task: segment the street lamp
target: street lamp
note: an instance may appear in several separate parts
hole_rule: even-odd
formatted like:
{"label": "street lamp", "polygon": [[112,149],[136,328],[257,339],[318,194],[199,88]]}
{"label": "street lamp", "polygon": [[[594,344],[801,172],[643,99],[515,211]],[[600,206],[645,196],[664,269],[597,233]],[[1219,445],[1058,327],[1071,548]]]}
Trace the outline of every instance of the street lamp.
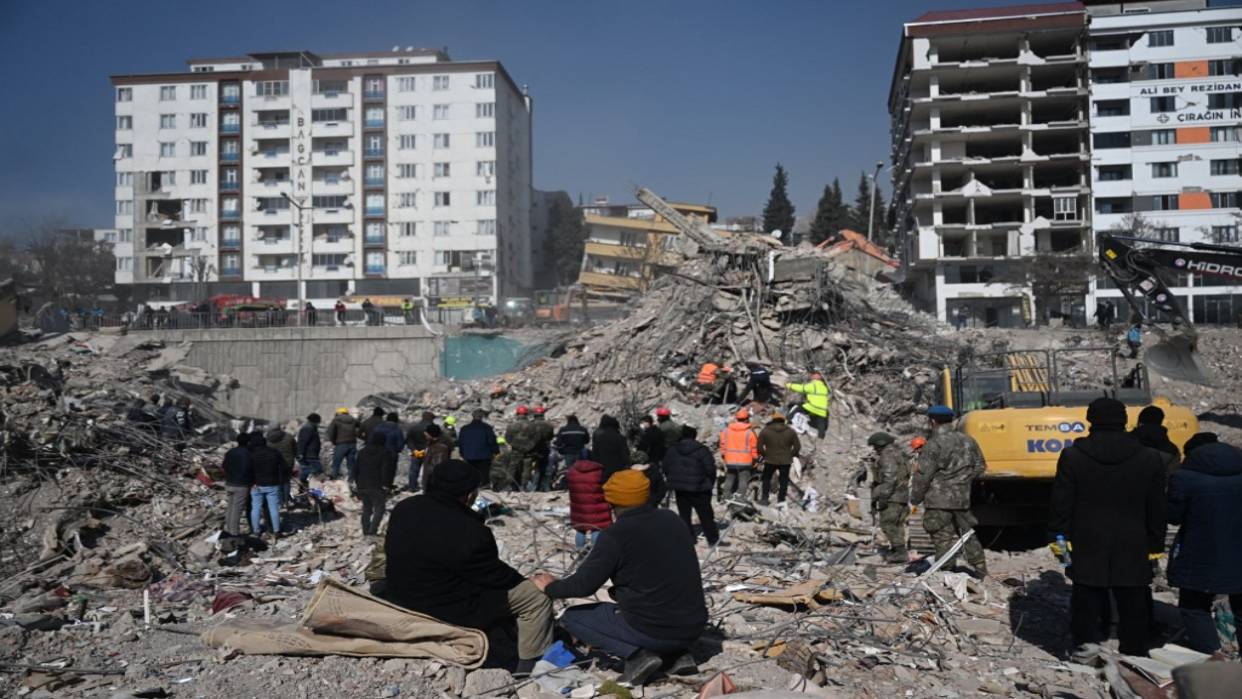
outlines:
{"label": "street lamp", "polygon": [[867,235],[867,240],[869,241],[873,238],[875,206],[877,198],[878,186],[878,177],[885,164],[881,160],[876,163],[875,173],[871,176],[872,186]]}
{"label": "street lamp", "polygon": [[303,255],[302,251],[303,237],[303,214],[304,210],[311,207],[306,207],[293,198],[286,192],[281,192],[281,196],[293,207],[297,210],[298,214],[296,226],[297,232],[296,256],[297,260],[296,271],[296,280],[298,295],[298,299],[296,311],[299,327],[304,325],[303,312],[305,305],[305,293],[303,281]]}

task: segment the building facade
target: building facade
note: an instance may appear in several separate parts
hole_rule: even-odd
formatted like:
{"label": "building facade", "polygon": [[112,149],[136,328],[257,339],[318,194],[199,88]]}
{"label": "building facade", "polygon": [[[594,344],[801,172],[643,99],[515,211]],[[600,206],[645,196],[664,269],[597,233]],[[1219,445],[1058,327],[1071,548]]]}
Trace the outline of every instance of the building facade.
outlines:
{"label": "building facade", "polygon": [[1043,254],[1090,250],[1091,217],[1085,35],[1086,15],[1079,2],[928,13],[904,25],[889,98],[892,140],[893,202],[899,248],[911,297],[917,305],[944,320],[965,312],[974,324],[1016,327],[1052,315],[1081,313],[1089,289],[1057,298],[1037,298],[1031,284],[1030,258]]}
{"label": "building facade", "polygon": [[258,53],[234,58],[190,60],[188,72],[113,76],[116,138],[115,167],[118,280],[143,289],[137,298],[189,301],[199,281],[213,293],[235,293],[296,300],[301,283],[307,299],[326,302],[347,294],[413,296],[454,304],[495,303],[502,297],[520,294],[531,287],[531,100],[497,61],[453,61],[440,50],[395,49],[387,52],[338,54],[301,52]]}
{"label": "building facade", "polygon": [[[601,297],[624,298],[646,291],[654,279],[680,263],[680,257],[673,249],[673,243],[679,231],[646,205],[614,205],[602,200],[581,208],[587,232],[581,272],[578,281],[589,293]],[[679,203],[671,203],[674,209],[688,217],[698,219],[710,224],[716,222],[717,210],[709,206]]]}
{"label": "building facade", "polygon": [[[1242,7],[1207,8],[1206,0],[1170,0],[1093,6],[1089,8],[1091,98],[1092,170],[1096,232],[1121,231],[1166,242],[1239,244],[1239,194],[1242,189]],[[1174,290],[1195,322],[1232,323],[1242,309],[1242,287],[1227,286],[1209,277],[1177,273]],[[1122,303],[1119,292],[1106,280],[1100,280],[1095,299]]]}

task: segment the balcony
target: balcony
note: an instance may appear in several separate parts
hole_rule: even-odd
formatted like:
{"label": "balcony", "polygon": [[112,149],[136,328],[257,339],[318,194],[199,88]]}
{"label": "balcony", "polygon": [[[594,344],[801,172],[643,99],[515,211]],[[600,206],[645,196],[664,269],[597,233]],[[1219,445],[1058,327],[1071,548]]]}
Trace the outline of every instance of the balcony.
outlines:
{"label": "balcony", "polygon": [[238,182],[234,181],[221,181],[219,185],[220,192],[234,192],[238,191],[240,187]]}
{"label": "balcony", "polygon": [[326,92],[316,93],[312,95],[311,104],[313,108],[349,107],[353,104],[352,92],[344,91],[332,91]]}
{"label": "balcony", "polygon": [[383,101],[385,98],[384,90],[365,90],[363,94],[364,101]]}
{"label": "balcony", "polygon": [[260,130],[265,133],[264,138],[267,134],[274,133],[281,130],[288,130],[290,126],[290,122],[286,121],[257,121],[252,123],[253,127]]}
{"label": "balcony", "polygon": [[220,133],[232,134],[240,133],[241,128],[239,123],[220,123]]}
{"label": "balcony", "polygon": [[221,152],[219,158],[221,161],[228,162],[236,162],[240,160],[240,154],[237,152]]}
{"label": "balcony", "polygon": [[355,212],[352,208],[344,207],[339,208],[325,209],[314,209],[313,216],[313,220],[315,224],[352,224],[355,220]]}
{"label": "balcony", "polygon": [[261,150],[253,153],[254,157],[257,161],[252,165],[256,167],[286,167],[291,165],[290,152],[287,150]]}
{"label": "balcony", "polygon": [[378,246],[382,247],[387,243],[385,235],[367,235],[364,240],[364,245],[372,247]]}
{"label": "balcony", "polygon": [[377,265],[367,264],[365,267],[365,274],[369,276],[383,276],[385,272],[385,266],[382,264]]}
{"label": "balcony", "polygon": [[313,122],[311,133],[312,137],[348,137],[353,135],[354,129],[352,122],[346,121],[327,121],[325,122]]}
{"label": "balcony", "polygon": [[383,118],[378,119],[364,119],[364,128],[371,129],[382,129],[385,125]]}
{"label": "balcony", "polygon": [[221,220],[236,220],[240,218],[240,211],[236,209],[221,209],[220,216]]}
{"label": "balcony", "polygon": [[353,193],[354,186],[353,182],[347,179],[328,180],[324,179],[314,179],[311,188],[312,195],[336,195],[349,194]]}
{"label": "balcony", "polygon": [[241,277],[242,273],[240,268],[236,267],[222,267],[220,271],[220,277]]}
{"label": "balcony", "polygon": [[227,94],[221,93],[219,100],[219,103],[223,105],[228,105],[235,106],[241,104],[241,98],[240,94]]}
{"label": "balcony", "polygon": [[385,179],[382,177],[374,178],[376,177],[368,177],[363,181],[366,188],[383,188],[385,184]]}
{"label": "balcony", "polygon": [[364,152],[364,157],[370,159],[380,159],[384,158],[384,149],[380,148],[381,149],[366,149]]}
{"label": "balcony", "polygon": [[348,166],[353,164],[353,154],[351,150],[345,149],[331,151],[323,150],[312,151],[312,166]]}
{"label": "balcony", "polygon": [[365,209],[365,215],[369,217],[383,217],[385,213],[385,210],[383,206],[379,206],[373,207],[368,205]]}

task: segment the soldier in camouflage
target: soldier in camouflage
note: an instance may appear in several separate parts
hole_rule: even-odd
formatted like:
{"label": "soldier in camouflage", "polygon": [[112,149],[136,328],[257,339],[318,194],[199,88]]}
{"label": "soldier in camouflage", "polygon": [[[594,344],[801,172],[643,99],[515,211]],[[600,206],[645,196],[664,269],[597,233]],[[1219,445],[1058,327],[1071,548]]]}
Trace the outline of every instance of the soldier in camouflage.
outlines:
{"label": "soldier in camouflage", "polygon": [[[985,466],[981,451],[973,438],[953,428],[954,411],[946,406],[936,405],[927,410],[932,424],[932,434],[920,454],[919,467],[912,481],[910,503],[914,505],[924,505],[923,524],[935,547],[937,557],[943,556],[961,536],[975,527],[977,522],[969,510],[972,484],[984,472]],[[976,576],[981,577],[987,575],[986,562],[982,546],[977,535],[969,538],[964,546],[964,555]]]}
{"label": "soldier in camouflage", "polygon": [[[508,457],[500,460],[493,470],[493,487],[518,490],[530,479],[530,475],[536,465],[532,457],[538,436],[528,417],[529,409],[524,405],[518,405],[515,411],[515,419],[507,426],[504,437],[509,447]],[[496,476],[502,477],[498,482]]]}
{"label": "soldier in camouflage", "polygon": [[881,529],[888,540],[890,550],[884,559],[891,563],[906,563],[908,559],[906,545],[906,526],[909,515],[909,494],[910,464],[901,447],[895,443],[895,437],[885,432],[877,432],[868,439],[868,444],[876,449],[876,458],[873,465],[871,493],[872,506]]}

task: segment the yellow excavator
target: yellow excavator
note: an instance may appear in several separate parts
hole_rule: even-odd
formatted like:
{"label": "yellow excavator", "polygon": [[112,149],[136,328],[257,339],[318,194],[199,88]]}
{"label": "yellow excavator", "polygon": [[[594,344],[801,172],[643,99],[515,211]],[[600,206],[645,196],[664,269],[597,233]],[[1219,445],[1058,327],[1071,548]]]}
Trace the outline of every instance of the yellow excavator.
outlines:
{"label": "yellow excavator", "polygon": [[[960,428],[978,442],[986,463],[986,472],[975,484],[972,509],[982,525],[992,527],[1043,525],[1046,521],[1051,485],[1060,452],[1089,431],[1085,413],[1090,402],[1101,397],[1113,397],[1126,404],[1129,418],[1128,430],[1134,427],[1140,409],[1152,404],[1163,409],[1170,439],[1180,448],[1199,428],[1193,411],[1152,394],[1146,367],[1138,362],[1121,376],[1118,369],[1119,358],[1114,347],[1091,348],[988,353],[976,355],[954,369],[944,369],[937,399],[960,413]],[[1081,370],[1073,355],[1098,354],[1108,359],[1112,375],[1104,377]]]}

